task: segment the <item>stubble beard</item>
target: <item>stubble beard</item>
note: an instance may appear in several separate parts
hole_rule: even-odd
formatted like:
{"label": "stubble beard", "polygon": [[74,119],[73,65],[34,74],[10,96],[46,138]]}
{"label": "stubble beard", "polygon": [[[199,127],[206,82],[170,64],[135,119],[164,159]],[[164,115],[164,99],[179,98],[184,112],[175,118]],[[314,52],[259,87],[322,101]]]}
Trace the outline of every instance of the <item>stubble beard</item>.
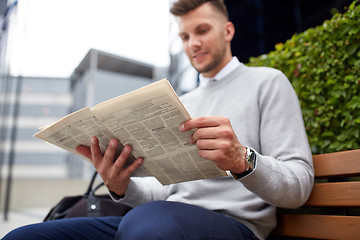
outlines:
{"label": "stubble beard", "polygon": [[225,52],[226,52],[225,48],[218,51],[214,52],[213,56],[210,62],[203,66],[197,66],[193,64],[192,64],[195,69],[200,73],[202,74],[206,74],[206,73],[210,72],[220,65],[223,60],[225,56]]}

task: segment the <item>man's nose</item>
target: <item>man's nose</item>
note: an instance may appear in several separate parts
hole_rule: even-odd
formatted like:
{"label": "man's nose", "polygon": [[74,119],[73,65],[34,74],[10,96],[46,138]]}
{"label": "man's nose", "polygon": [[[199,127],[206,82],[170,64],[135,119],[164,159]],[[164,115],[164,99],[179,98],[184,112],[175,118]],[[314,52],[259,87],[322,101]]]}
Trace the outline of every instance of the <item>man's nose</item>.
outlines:
{"label": "man's nose", "polygon": [[191,37],[190,36],[189,42],[189,46],[191,50],[195,50],[199,48],[201,46],[201,42],[199,38],[195,36]]}

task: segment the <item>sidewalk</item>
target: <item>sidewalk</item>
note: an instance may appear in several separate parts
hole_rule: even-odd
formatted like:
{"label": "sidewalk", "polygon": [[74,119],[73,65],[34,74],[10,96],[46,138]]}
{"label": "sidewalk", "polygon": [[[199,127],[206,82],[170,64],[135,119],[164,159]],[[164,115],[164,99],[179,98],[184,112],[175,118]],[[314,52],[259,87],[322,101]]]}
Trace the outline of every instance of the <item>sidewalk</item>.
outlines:
{"label": "sidewalk", "polygon": [[46,215],[49,210],[50,209],[44,208],[23,208],[25,209],[20,209],[9,212],[7,221],[4,220],[4,213],[0,212],[1,216],[0,225],[0,239],[13,229],[21,226],[33,223],[41,222]]}

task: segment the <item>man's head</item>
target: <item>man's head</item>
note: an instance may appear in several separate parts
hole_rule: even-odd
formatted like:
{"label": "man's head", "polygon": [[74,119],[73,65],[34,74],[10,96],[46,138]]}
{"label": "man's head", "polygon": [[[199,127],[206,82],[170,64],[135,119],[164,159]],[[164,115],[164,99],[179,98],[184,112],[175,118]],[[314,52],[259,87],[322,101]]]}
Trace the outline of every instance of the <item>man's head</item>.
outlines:
{"label": "man's head", "polygon": [[186,14],[192,10],[193,10],[205,3],[207,3],[211,4],[214,8],[214,10],[218,10],[221,13],[227,18],[225,19],[229,19],[227,10],[226,6],[223,1],[224,0],[178,0],[178,1],[174,3],[170,11],[173,15],[178,17]]}
{"label": "man's head", "polygon": [[235,30],[233,24],[228,21],[228,16],[226,8],[222,0],[179,0],[174,3],[170,11],[178,20],[179,30],[179,35],[182,39],[184,51],[192,64],[196,70],[206,77],[213,77],[231,60],[232,56],[230,43],[234,35]]}

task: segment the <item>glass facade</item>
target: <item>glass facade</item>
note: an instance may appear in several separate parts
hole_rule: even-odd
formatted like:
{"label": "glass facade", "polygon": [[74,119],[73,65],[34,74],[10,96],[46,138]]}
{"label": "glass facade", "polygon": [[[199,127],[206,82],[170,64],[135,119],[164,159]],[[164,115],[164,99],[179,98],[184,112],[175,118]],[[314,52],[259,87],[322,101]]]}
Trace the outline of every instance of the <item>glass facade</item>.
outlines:
{"label": "glass facade", "polygon": [[[10,161],[14,163],[12,173],[14,177],[23,178],[25,173],[26,177],[36,177],[38,172],[36,171],[39,167],[56,168],[65,165],[68,158],[67,153],[56,148],[32,136],[38,131],[38,127],[52,123],[53,121],[67,115],[69,111],[71,103],[70,91],[70,81],[66,78],[26,77],[8,77],[6,91],[1,91],[2,96],[0,100],[2,112],[1,117],[1,129],[2,133],[0,149],[2,168],[2,176],[6,176],[8,172]],[[48,178],[59,177],[64,178],[68,175],[61,174],[54,176],[52,173],[46,176],[46,172],[41,174]],[[26,169],[26,173],[21,169]],[[17,87],[19,90],[17,94]]]}
{"label": "glass facade", "polygon": [[[77,156],[33,136],[37,132],[39,127],[51,124],[72,112],[87,106],[92,106],[106,100],[129,92],[152,82],[154,70],[151,66],[102,52],[90,50],[83,60],[85,63],[79,65],[80,72],[76,72],[69,78],[33,77],[9,77],[1,81],[0,98],[0,123],[1,129],[0,150],[1,176],[8,176],[10,160],[13,162],[12,174],[14,178],[52,178],[87,178],[93,170],[93,166]],[[95,63],[98,58],[108,63],[105,67],[99,64],[86,64],[93,61],[95,57]],[[144,68],[149,74],[144,77]],[[129,68],[133,72],[128,74]],[[109,66],[115,66],[112,70]]]}

